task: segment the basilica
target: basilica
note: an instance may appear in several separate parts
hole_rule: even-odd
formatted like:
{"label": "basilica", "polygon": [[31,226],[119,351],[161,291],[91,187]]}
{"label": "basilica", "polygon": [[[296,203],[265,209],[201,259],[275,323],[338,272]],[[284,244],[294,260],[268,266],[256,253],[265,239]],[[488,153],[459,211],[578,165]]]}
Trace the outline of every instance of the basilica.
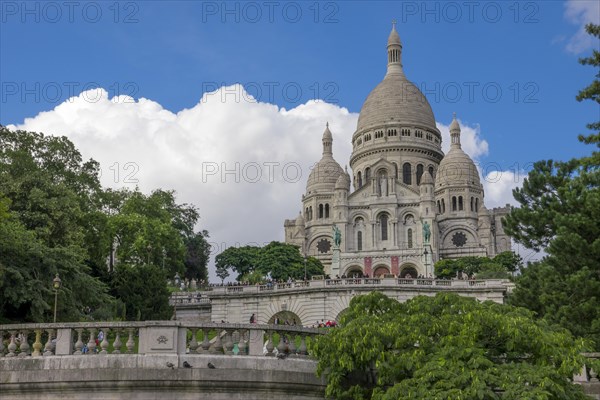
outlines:
{"label": "basilica", "polygon": [[419,89],[405,77],[402,65],[402,43],[394,26],[387,42],[387,72],[384,78],[369,94],[361,109],[356,129],[352,137],[352,152],[349,162],[351,173],[333,158],[333,138],[328,124],[322,136],[322,157],[311,171],[302,200],[302,211],[297,218],[285,221],[285,242],[297,245],[305,256],[314,256],[321,260],[330,276],[366,276],[434,277],[433,263],[441,259],[468,256],[492,256],[510,249],[510,239],[504,232],[501,221],[508,211],[508,207],[487,209],[484,204],[484,192],[478,171],[473,161],[461,148],[461,131],[455,115],[450,127],[451,145],[447,155],[441,151],[442,138],[429,103]]}

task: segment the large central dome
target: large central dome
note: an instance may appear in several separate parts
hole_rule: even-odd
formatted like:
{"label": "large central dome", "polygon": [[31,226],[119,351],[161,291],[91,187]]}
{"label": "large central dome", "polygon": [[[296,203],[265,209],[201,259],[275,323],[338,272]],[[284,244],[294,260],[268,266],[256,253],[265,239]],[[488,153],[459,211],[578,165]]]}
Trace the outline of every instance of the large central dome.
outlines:
{"label": "large central dome", "polygon": [[425,97],[417,87],[407,79],[403,71],[401,61],[401,52],[402,46],[397,32],[394,27],[388,39],[388,69],[385,77],[368,96],[360,112],[357,128],[357,132],[391,123],[399,123],[436,130],[435,119],[430,105]]}

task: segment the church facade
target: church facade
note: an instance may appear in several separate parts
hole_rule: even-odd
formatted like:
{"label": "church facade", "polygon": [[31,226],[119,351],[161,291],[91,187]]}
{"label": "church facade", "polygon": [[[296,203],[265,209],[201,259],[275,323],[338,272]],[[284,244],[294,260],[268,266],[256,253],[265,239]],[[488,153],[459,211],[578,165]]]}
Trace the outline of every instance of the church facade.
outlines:
{"label": "church facade", "polygon": [[394,26],[387,41],[387,72],[384,78],[369,94],[360,112],[356,130],[352,136],[352,152],[349,162],[353,175],[341,167],[333,157],[333,139],[328,124],[322,137],[323,156],[310,173],[302,203],[302,211],[297,218],[285,221],[285,242],[297,245],[305,256],[314,256],[321,260],[330,276],[356,276],[362,274],[377,276],[388,274],[403,277],[434,276],[433,265],[438,259],[468,256],[492,256],[510,249],[510,239],[504,232],[501,220],[509,211],[507,207],[488,210],[484,204],[484,190],[474,163],[461,147],[461,131],[455,115],[450,127],[451,147],[446,155],[441,150],[442,138],[429,103],[417,87],[406,78],[401,63],[402,45]]}

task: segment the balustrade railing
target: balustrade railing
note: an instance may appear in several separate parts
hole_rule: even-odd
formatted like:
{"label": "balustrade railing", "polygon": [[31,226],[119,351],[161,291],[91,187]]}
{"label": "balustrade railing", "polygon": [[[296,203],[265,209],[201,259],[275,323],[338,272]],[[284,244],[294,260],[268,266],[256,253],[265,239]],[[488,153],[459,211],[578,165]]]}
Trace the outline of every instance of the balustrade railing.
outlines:
{"label": "balustrade railing", "polygon": [[[398,286],[402,287],[406,286],[417,287],[435,287],[450,290],[463,290],[466,288],[495,288],[502,287],[509,288],[511,283],[507,280],[496,279],[486,280],[468,280],[424,278],[402,278],[385,277],[381,278],[348,278],[322,279],[302,281],[297,281],[281,283],[271,283],[259,285],[238,285],[212,286],[208,288],[208,292],[203,296],[211,297],[215,295],[226,294],[249,294],[280,291],[284,291],[309,289],[336,288],[348,286],[371,288],[374,286]],[[206,290],[202,288],[195,293],[202,294]]]}
{"label": "balustrade railing", "polygon": [[145,322],[110,322],[0,325],[0,357],[41,357],[69,355],[92,356],[96,355],[165,353],[190,354],[212,354],[293,357],[304,357],[308,355],[307,342],[316,336],[325,333],[321,330],[294,326],[243,324],[198,323],[178,321],[149,321]]}

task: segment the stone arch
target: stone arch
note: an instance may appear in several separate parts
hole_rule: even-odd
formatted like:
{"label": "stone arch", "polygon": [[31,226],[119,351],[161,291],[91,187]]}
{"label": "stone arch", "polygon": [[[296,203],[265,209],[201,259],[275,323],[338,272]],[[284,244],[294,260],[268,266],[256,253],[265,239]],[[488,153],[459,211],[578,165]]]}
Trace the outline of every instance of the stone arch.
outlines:
{"label": "stone arch", "polygon": [[389,274],[390,272],[390,267],[384,264],[377,264],[377,265],[373,267],[373,277],[377,277],[381,276],[385,274]]}
{"label": "stone arch", "polygon": [[343,274],[348,277],[353,278],[355,274],[360,274],[362,277],[363,271],[363,270],[362,266],[358,265],[354,264],[356,265],[351,265],[345,268]]}
{"label": "stone arch", "polygon": [[267,323],[270,324],[276,324],[276,320],[279,325],[297,325],[301,326],[302,322],[299,316],[293,312],[288,310],[282,310],[272,315],[269,319]]}
{"label": "stone arch", "polygon": [[369,219],[368,215],[364,212],[356,212],[355,214],[354,212],[350,218],[353,224],[356,223],[358,218],[362,218],[363,222],[366,224],[369,220]]}
{"label": "stone arch", "polygon": [[412,208],[407,208],[409,209],[402,210],[399,215],[399,222],[400,220],[403,224],[405,222],[406,218],[409,214],[412,214],[414,221],[416,222],[417,219],[419,214],[417,210]]}
{"label": "stone arch", "polygon": [[416,278],[420,275],[419,268],[416,264],[411,262],[407,262],[407,263],[402,264],[400,268],[400,276],[401,278],[405,278],[409,275],[409,273],[412,278]]}

